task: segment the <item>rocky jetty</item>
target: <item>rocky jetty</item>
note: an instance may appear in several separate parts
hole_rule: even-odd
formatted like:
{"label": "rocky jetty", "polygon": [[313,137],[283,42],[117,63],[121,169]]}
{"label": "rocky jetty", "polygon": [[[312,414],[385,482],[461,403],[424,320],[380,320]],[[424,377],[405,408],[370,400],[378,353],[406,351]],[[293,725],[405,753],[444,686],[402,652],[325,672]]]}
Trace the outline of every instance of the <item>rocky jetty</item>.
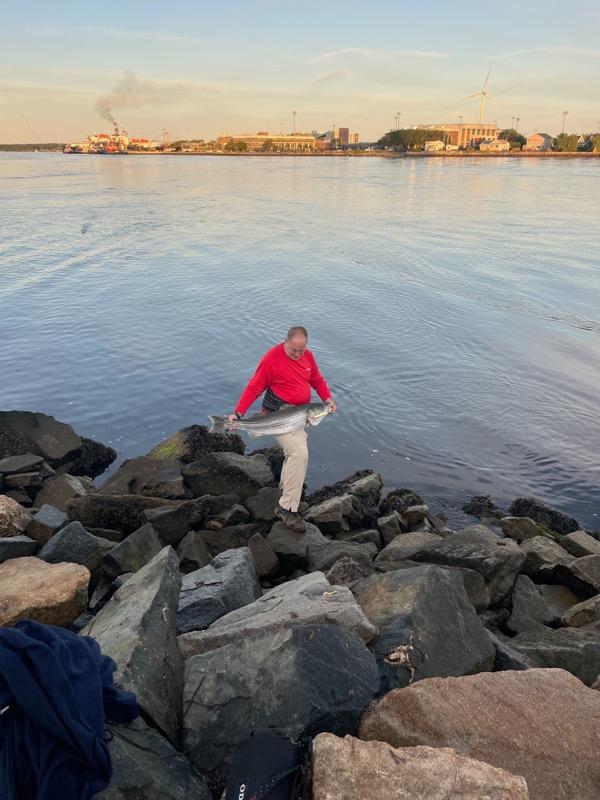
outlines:
{"label": "rocky jetty", "polygon": [[297,534],[274,519],[282,452],[272,447],[247,454],[239,436],[210,434],[204,426],[186,427],[142,456],[127,461],[107,479],[94,481],[117,455],[111,449],[77,435],[71,427],[41,413],[0,411],[0,625],[27,617],[70,628],[95,638],[117,664],[116,682],[137,694],[143,717],[129,725],[111,726],[114,778],[102,798],[219,798],[235,747],[254,730],[268,728],[290,737],[314,736],[312,796],[315,800],[378,797],[453,800],[487,797],[499,800],[596,800],[600,795],[600,693],[600,538],[571,518],[530,498],[516,498],[505,513],[488,497],[476,497],[466,507],[474,524],[455,531],[408,487],[385,493],[381,476],[366,469],[304,497],[305,534]]}

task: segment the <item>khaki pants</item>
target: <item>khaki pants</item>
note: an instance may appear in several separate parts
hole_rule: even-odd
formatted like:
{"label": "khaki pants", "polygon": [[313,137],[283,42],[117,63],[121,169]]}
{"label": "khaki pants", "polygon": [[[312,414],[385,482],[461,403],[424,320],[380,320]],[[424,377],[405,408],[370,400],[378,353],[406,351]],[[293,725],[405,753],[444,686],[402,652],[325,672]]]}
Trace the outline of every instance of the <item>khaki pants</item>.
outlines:
{"label": "khaki pants", "polygon": [[282,508],[295,512],[298,510],[304,481],[306,474],[308,462],[307,433],[305,429],[300,430],[275,437],[283,449],[285,457],[281,475],[280,485],[282,489],[282,495],[279,502]]}

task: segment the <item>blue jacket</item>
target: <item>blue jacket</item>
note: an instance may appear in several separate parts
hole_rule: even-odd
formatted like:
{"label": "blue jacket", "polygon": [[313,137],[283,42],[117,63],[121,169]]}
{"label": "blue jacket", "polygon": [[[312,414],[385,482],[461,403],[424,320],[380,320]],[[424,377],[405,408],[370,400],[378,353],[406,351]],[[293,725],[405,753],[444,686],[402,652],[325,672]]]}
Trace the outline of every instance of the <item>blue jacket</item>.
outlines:
{"label": "blue jacket", "polygon": [[24,619],[11,627],[0,627],[0,797],[4,800],[86,800],[106,788],[112,776],[110,757],[104,734],[104,721],[126,722],[138,717],[139,711],[135,695],[113,686],[114,661],[102,654],[96,641],[90,637],[77,635],[69,630]]}

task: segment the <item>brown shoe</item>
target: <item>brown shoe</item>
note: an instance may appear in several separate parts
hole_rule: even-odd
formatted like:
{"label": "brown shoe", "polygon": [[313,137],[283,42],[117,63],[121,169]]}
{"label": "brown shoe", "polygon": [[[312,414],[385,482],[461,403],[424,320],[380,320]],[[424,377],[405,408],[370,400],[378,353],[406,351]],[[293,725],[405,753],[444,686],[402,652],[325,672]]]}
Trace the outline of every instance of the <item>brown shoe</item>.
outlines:
{"label": "brown shoe", "polygon": [[289,510],[285,509],[278,505],[275,514],[276,518],[282,522],[287,527],[296,532],[303,533],[306,529],[306,523],[297,512],[293,512]]}

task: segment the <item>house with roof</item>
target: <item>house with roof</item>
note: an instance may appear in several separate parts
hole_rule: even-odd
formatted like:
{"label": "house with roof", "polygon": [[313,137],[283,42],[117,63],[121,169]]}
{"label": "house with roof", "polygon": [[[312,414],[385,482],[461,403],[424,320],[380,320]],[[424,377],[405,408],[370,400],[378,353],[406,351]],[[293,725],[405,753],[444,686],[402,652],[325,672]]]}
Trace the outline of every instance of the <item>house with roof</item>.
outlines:
{"label": "house with roof", "polygon": [[529,151],[546,151],[551,150],[554,141],[553,137],[546,133],[541,133],[537,132],[527,137],[527,141],[525,147],[522,149]]}

